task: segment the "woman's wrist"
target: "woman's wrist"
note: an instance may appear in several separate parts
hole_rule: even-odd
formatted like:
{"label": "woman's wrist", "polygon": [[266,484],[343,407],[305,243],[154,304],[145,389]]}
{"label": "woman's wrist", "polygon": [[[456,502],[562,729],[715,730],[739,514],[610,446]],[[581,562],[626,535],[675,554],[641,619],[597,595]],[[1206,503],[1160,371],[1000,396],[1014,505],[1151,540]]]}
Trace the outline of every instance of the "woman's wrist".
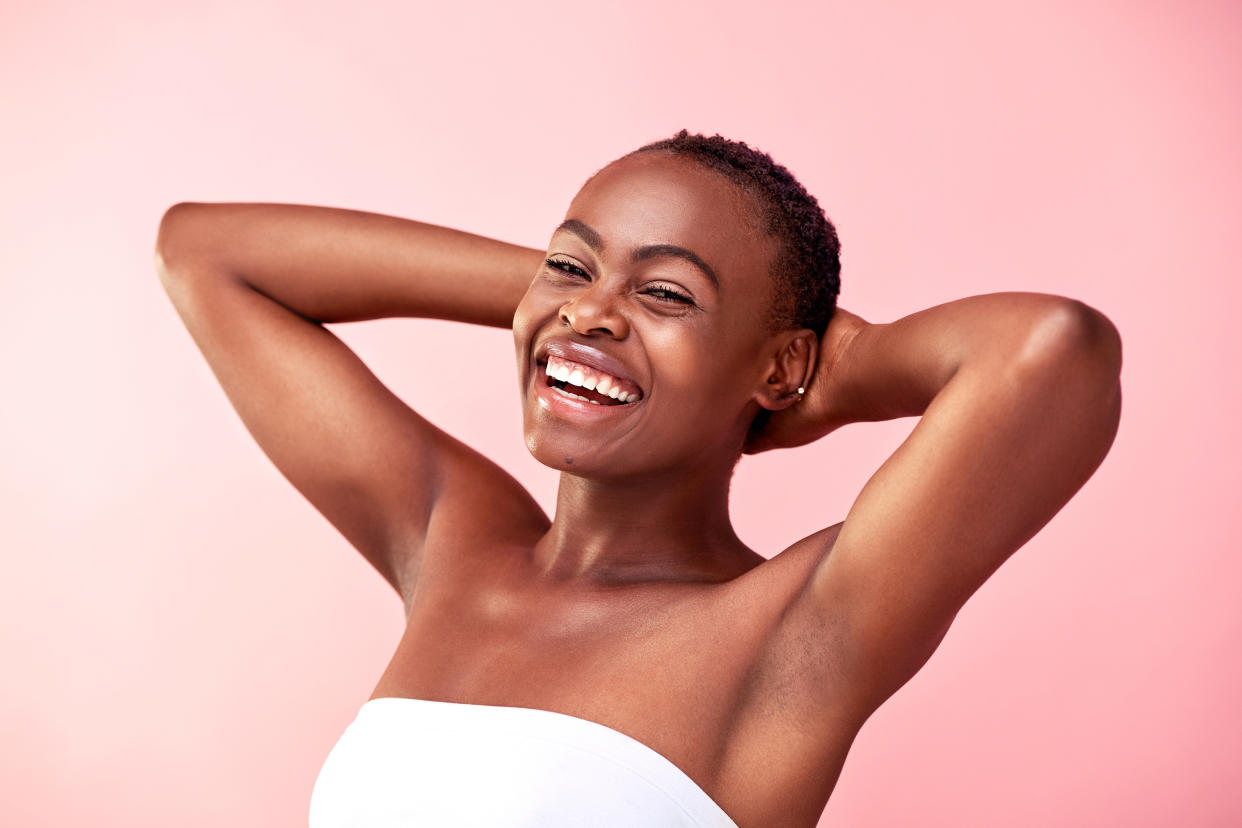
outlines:
{"label": "woman's wrist", "polygon": [[867,322],[861,317],[842,308],[837,308],[820,342],[818,363],[807,393],[807,406],[816,412],[826,434],[850,423],[867,420],[870,402],[867,393],[867,371],[859,369],[859,364],[866,361],[866,350],[884,326]]}

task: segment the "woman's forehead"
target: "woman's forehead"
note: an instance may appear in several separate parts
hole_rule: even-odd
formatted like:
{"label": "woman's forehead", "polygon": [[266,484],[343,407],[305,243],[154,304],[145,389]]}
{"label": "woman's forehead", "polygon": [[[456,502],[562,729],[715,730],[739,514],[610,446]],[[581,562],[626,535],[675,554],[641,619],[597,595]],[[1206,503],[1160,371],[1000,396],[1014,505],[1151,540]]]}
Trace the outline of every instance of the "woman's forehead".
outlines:
{"label": "woman's forehead", "polygon": [[569,207],[565,218],[585,223],[598,232],[605,245],[610,243],[625,247],[653,244],[674,244],[696,250],[705,260],[745,262],[767,261],[769,242],[751,198],[728,178],[696,162],[662,152],[647,152],[625,157],[605,167],[583,186]]}

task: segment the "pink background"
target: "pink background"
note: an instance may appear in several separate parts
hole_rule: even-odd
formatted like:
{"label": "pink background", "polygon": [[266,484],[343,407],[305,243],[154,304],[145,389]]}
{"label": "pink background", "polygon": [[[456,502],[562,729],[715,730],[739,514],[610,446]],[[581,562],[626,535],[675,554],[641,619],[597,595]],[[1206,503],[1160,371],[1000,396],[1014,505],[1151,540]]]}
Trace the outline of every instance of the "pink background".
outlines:
{"label": "pink background", "polygon": [[[1239,555],[1239,230],[1242,225],[1242,12],[1230,2],[665,3],[314,3],[6,3],[0,15],[0,277],[2,536],[0,603],[0,825],[289,826],[304,824],[309,792],[323,758],[370,691],[401,633],[402,605],[380,578],[274,469],[246,433],[156,281],[151,251],[162,210],[181,199],[311,202],[395,213],[541,247],[583,179],[612,157],[683,127],[740,138],[774,153],[822,200],[844,239],[844,306],[878,322],[968,294],[1020,288],[1075,296],[1105,311],[1123,332],[1125,408],[1113,454],[1073,502],[969,603],[932,662],[862,729],[823,825],[1241,825],[1242,559]],[[508,332],[391,319],[335,328],[394,390],[437,423],[498,459],[549,505],[556,480],[524,453]],[[734,488],[738,532],[765,554],[843,516],[861,484],[912,426],[911,420],[845,429],[811,448],[745,460]],[[445,386],[444,354],[478,378],[467,400]]]}

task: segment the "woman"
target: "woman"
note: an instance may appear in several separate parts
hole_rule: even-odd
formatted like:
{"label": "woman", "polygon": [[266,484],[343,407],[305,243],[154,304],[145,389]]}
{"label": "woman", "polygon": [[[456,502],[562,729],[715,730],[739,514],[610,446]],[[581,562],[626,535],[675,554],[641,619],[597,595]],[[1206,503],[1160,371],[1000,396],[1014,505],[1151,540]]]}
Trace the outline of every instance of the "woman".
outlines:
{"label": "woman", "polygon": [[[253,204],[179,204],[168,211],[160,227],[157,262],[163,284],[243,421],[273,462],[403,596],[406,632],[374,692],[325,763],[312,798],[312,825],[685,825],[814,826],[829,798],[853,739],[868,716],[928,660],[964,602],[1083,485],[1108,451],[1120,416],[1120,339],[1108,319],[1080,302],[1047,294],[1011,293],[969,297],[879,325],[834,307],[839,269],[837,235],[816,202],[783,168],[744,144],[682,132],[608,164],[579,191],[545,252],[389,216],[304,206]],[[514,329],[527,447],[540,462],[563,472],[553,521],[505,471],[424,420],[388,391],[323,324],[394,316],[433,317]],[[765,559],[733,533],[727,509],[728,482],[741,453],[806,444],[847,423],[922,415],[911,435],[868,481],[845,519]],[[478,399],[468,367],[436,353],[446,363],[444,388]]]}

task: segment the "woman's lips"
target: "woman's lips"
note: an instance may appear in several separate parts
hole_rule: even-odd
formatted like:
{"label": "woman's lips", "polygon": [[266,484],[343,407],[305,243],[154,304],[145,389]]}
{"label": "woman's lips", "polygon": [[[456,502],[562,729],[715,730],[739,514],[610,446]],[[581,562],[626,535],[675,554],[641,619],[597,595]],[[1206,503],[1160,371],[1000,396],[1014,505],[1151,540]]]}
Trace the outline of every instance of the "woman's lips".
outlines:
{"label": "woman's lips", "polygon": [[574,420],[594,420],[621,415],[633,410],[633,406],[645,399],[645,391],[630,375],[628,369],[618,361],[597,348],[561,337],[543,342],[535,352],[535,374],[532,378],[533,392],[540,407],[557,417]]}
{"label": "woman's lips", "polygon": [[538,406],[557,418],[578,421],[592,421],[626,415],[642,404],[632,400],[624,403],[606,396],[599,398],[597,390],[588,390],[580,386],[569,385],[566,381],[555,380],[541,371],[533,379],[533,393]]}
{"label": "woman's lips", "polygon": [[597,388],[603,377],[608,377],[612,386],[619,387],[630,395],[645,396],[643,390],[624,365],[599,349],[564,338],[556,338],[544,342],[535,353],[536,364],[546,370],[549,364],[560,373],[559,362],[567,365],[569,371],[562,381],[569,381],[575,370],[581,370],[584,380],[589,376],[594,376]]}
{"label": "woman's lips", "polygon": [[549,354],[544,370],[549,384],[589,402],[607,405],[625,404],[635,402],[642,398],[642,391],[633,382],[602,371],[594,367]]}

